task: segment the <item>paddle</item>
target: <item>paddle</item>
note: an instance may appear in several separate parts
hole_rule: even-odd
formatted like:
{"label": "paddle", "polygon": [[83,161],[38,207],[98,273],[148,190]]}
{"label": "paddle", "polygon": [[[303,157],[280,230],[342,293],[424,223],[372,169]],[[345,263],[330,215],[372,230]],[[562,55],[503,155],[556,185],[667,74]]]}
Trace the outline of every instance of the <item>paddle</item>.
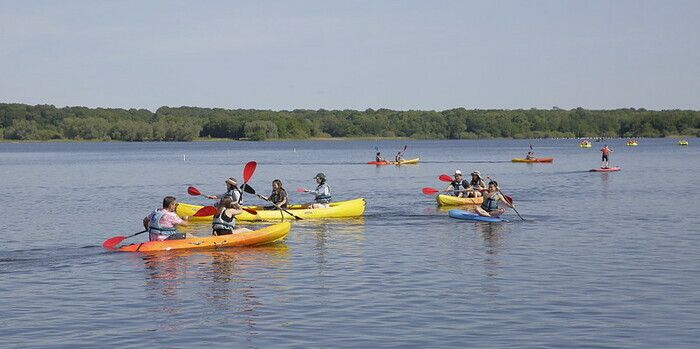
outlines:
{"label": "paddle", "polygon": [[438,177],[440,181],[447,182],[452,182],[454,180],[453,177],[446,174],[442,174]]}
{"label": "paddle", "polygon": [[269,202],[278,209],[287,213],[293,217],[298,220],[303,220],[301,217],[297,216],[289,211],[285,209],[274,203],[268,199],[256,193],[256,192],[250,185],[244,184],[243,189],[245,192],[250,194],[255,195],[264,200]]}
{"label": "paddle", "polygon": [[[496,187],[498,191],[511,206],[511,207],[516,213],[521,220],[525,221],[525,220],[519,213],[515,207],[513,207],[513,201],[512,197],[506,195],[501,191],[499,187]],[[487,176],[486,178],[490,180],[494,180],[491,177]]]}
{"label": "paddle", "polygon": [[148,231],[149,230],[144,230],[137,233],[133,234],[129,236],[119,236],[113,237],[104,241],[102,245],[105,249],[114,250],[116,251],[115,246],[119,244],[124,240],[144,233]]}
{"label": "paddle", "polygon": [[[218,209],[212,206],[205,206],[197,212],[192,216],[209,216],[218,213]],[[196,196],[206,196],[199,191],[196,187],[190,186],[187,191],[189,195]],[[241,207],[242,209],[251,214],[257,215],[257,211],[249,208]],[[214,209],[213,213],[208,213],[212,210],[210,209]],[[207,212],[202,210],[207,209]]]}
{"label": "paddle", "polygon": [[423,194],[429,195],[433,195],[439,193],[440,193],[440,191],[436,189],[428,187],[423,187],[422,190]]}
{"label": "paddle", "polygon": [[296,192],[301,193],[303,193],[307,191],[306,189],[299,187],[296,190]]}

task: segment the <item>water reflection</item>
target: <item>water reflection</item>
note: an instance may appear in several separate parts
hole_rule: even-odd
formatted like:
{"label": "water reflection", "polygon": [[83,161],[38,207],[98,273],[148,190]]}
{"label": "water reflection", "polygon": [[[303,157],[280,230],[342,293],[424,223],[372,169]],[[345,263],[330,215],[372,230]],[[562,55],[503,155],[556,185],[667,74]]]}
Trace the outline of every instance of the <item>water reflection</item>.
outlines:
{"label": "water reflection", "polygon": [[268,273],[272,270],[285,271],[291,257],[290,251],[286,244],[279,243],[267,246],[242,248],[231,248],[200,251],[172,251],[146,254],[142,256],[145,269],[145,291],[154,304],[158,304],[157,310],[165,315],[166,320],[159,323],[159,330],[169,331],[178,329],[181,325],[175,320],[178,314],[185,313],[193,296],[200,295],[208,313],[226,313],[230,310],[241,317],[246,326],[248,335],[252,337],[255,333],[255,319],[258,307],[262,306],[256,291],[259,287],[257,283],[259,279],[256,275],[262,270]]}

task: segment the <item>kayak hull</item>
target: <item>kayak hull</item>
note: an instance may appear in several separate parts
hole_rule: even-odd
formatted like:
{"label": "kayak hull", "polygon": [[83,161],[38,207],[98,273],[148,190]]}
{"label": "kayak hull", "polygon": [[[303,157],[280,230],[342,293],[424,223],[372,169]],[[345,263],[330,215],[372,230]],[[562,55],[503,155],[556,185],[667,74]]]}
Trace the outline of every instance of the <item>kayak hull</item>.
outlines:
{"label": "kayak hull", "polygon": [[634,142],[632,143],[626,143],[627,146],[638,146],[638,143]]}
{"label": "kayak hull", "polygon": [[483,203],[483,197],[471,198],[463,198],[447,195],[441,194],[437,195],[436,199],[438,206],[452,206],[473,205],[479,205]]}
{"label": "kayak hull", "polygon": [[489,222],[493,223],[498,222],[504,222],[505,220],[501,218],[481,216],[475,213],[463,210],[452,209],[448,213],[449,217],[462,220],[474,221]]}
{"label": "kayak hull", "polygon": [[[303,219],[342,218],[362,216],[367,202],[362,198],[352,200],[335,202],[331,202],[327,208],[309,209],[301,208],[301,205],[290,205],[286,210]],[[254,215],[245,211],[235,217],[239,221],[261,221],[290,220],[296,219],[287,212],[276,210],[265,210],[260,206],[245,206],[246,208],[255,209],[258,213]],[[213,216],[193,217],[194,213],[204,206],[179,203],[176,212],[180,217],[189,216],[189,221],[210,222],[213,220]]]}
{"label": "kayak hull", "polygon": [[273,243],[283,240],[289,233],[291,226],[290,222],[282,222],[255,231],[238,233],[220,236],[199,237],[177,240],[152,241],[127,245],[117,249],[118,251],[127,252],[139,252],[162,251],[190,249],[206,249],[226,247],[235,247],[258,246]]}
{"label": "kayak hull", "polygon": [[584,144],[580,144],[578,145],[582,148],[591,148],[592,146],[592,144],[588,143]]}
{"label": "kayak hull", "polygon": [[553,162],[554,158],[535,158],[531,159],[519,158],[515,158],[511,160],[512,162],[521,163],[549,163]]}
{"label": "kayak hull", "polygon": [[397,165],[414,164],[418,164],[420,160],[420,158],[416,158],[414,159],[404,160],[399,162],[391,161],[386,161],[382,162],[372,161],[367,163],[367,164],[378,165]]}
{"label": "kayak hull", "polygon": [[687,142],[681,142],[683,141],[677,143],[679,144],[677,145],[682,146],[688,146],[689,143]]}
{"label": "kayak hull", "polygon": [[613,167],[609,168],[597,168],[589,170],[589,172],[612,172],[619,171],[622,169],[619,167]]}

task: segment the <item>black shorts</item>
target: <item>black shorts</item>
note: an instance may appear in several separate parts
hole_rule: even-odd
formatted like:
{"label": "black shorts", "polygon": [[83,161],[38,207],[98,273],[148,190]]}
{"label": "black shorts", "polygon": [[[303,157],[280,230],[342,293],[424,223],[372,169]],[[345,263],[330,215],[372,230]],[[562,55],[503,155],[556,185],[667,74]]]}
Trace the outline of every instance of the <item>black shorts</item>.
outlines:
{"label": "black shorts", "polygon": [[232,234],[232,231],[230,230],[220,229],[216,229],[215,231],[214,229],[213,235],[219,236],[224,235],[228,235]]}
{"label": "black shorts", "polygon": [[608,161],[608,155],[602,155],[602,161]]}

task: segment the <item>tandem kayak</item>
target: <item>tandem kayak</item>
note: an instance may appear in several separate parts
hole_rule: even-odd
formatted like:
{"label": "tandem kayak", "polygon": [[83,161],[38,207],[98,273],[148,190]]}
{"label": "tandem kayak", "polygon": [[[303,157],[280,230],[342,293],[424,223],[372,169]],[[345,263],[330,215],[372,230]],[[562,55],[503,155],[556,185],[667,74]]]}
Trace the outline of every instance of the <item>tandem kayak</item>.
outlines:
{"label": "tandem kayak", "polygon": [[468,198],[452,196],[448,195],[440,194],[436,198],[438,206],[450,206],[473,205],[478,205],[483,203],[483,197],[472,198]]}
{"label": "tandem kayak", "polygon": [[578,145],[582,148],[591,148],[592,146],[593,145],[589,142],[583,142]]}
{"label": "tandem kayak", "polygon": [[[301,205],[289,205],[286,210],[303,219],[332,218],[358,217],[364,213],[366,201],[362,198],[352,200],[335,202],[331,202],[327,208],[322,208],[312,209],[302,208]],[[257,211],[257,216],[245,211],[235,217],[239,221],[250,221],[273,220],[289,219],[294,220],[295,218],[283,211],[275,209],[271,210],[267,210],[260,206],[243,206]],[[194,217],[193,214],[204,206],[179,203],[177,207],[176,212],[180,217],[189,216],[189,221],[211,222],[214,216],[208,216]]]}
{"label": "tandem kayak", "polygon": [[152,241],[142,243],[138,243],[122,246],[116,249],[117,251],[132,252],[167,251],[171,250],[192,249],[200,249],[226,247],[234,247],[257,246],[273,243],[283,240],[287,235],[292,225],[288,222],[283,222],[252,231],[219,236],[198,237],[176,240]]}
{"label": "tandem kayak", "polygon": [[420,159],[421,158],[413,158],[415,159],[403,160],[399,162],[391,161],[385,161],[381,162],[375,161],[368,162],[367,164],[378,165],[395,165],[414,164],[418,164]]}
{"label": "tandem kayak", "polygon": [[488,217],[479,215],[475,213],[463,210],[453,209],[448,212],[449,217],[457,219],[473,221],[492,222],[508,222],[502,218],[492,217]]}
{"label": "tandem kayak", "polygon": [[622,169],[619,167],[611,167],[607,168],[595,168],[588,171],[590,172],[612,172],[619,171]]}
{"label": "tandem kayak", "polygon": [[553,162],[554,158],[534,158],[530,159],[522,158],[515,158],[511,160],[512,162],[527,163],[549,163]]}
{"label": "tandem kayak", "polygon": [[626,141],[626,146],[638,146],[638,143],[635,141],[628,141],[627,143]]}

